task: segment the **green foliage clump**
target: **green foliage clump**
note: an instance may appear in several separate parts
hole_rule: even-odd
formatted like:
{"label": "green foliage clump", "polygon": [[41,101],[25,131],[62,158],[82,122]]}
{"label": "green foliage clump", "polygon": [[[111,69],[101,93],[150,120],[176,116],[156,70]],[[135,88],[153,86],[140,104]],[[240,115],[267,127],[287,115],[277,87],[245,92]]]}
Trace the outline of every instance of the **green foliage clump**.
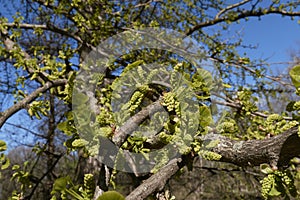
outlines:
{"label": "green foliage clump", "polygon": [[289,74],[292,80],[292,82],[296,88],[299,88],[300,86],[300,65],[298,65],[294,66],[290,71]]}
{"label": "green foliage clump", "polygon": [[218,124],[217,128],[218,132],[225,135],[229,135],[234,134],[238,132],[238,127],[236,123],[233,119],[229,119],[225,121]]}
{"label": "green foliage clump", "polygon": [[[15,171],[12,176],[12,180],[17,180],[21,185],[20,190],[21,188],[21,193],[25,192],[27,190],[33,186],[33,183],[31,182],[31,178],[33,178],[33,174],[29,172],[28,168],[29,170],[30,165],[29,161],[25,161],[22,168],[20,165],[16,165],[12,166],[12,170]],[[18,196],[20,194],[19,192]]]}
{"label": "green foliage clump", "polygon": [[166,92],[168,93],[165,93],[164,92],[162,105],[166,107],[169,112],[173,111],[177,112],[175,113],[180,116],[180,102],[176,101],[176,94],[171,92]]}
{"label": "green foliage clump", "polygon": [[207,160],[213,161],[217,161],[221,159],[222,157],[221,155],[211,151],[203,150],[199,150],[198,152],[199,156],[200,156]]}
{"label": "green foliage clump", "polygon": [[258,110],[258,109],[255,103],[258,100],[257,97],[252,96],[252,92],[248,90],[244,89],[244,90],[238,92],[237,94],[240,105],[241,103],[242,109],[243,114],[248,115],[249,115],[254,112]]}
{"label": "green foliage clump", "polygon": [[210,92],[215,85],[214,82],[213,78],[210,72],[206,70],[198,67],[196,73],[194,73],[191,79],[191,83],[192,87],[196,93],[198,99],[203,100],[210,98]]}
{"label": "green foliage clump", "polygon": [[30,116],[34,116],[38,119],[41,119],[41,114],[45,116],[47,116],[47,115],[49,108],[49,102],[47,101],[36,101],[32,102],[29,106],[28,113]]}
{"label": "green foliage clump", "polygon": [[139,107],[143,100],[145,93],[141,91],[135,91],[131,98],[129,102],[130,106],[129,107],[129,111],[130,113],[134,113],[138,107]]}
{"label": "green foliage clump", "polygon": [[125,198],[119,193],[115,191],[106,191],[108,192],[104,192],[101,196],[99,196],[97,200],[125,200]]}
{"label": "green foliage clump", "polygon": [[[51,193],[52,197],[51,200],[61,199],[64,200],[72,199],[81,200],[88,200],[93,199],[95,190],[95,186],[94,175],[90,174],[85,174],[84,176],[84,180],[82,185],[74,185],[73,181],[71,180],[70,176],[67,176],[56,179],[53,185],[53,188]],[[57,197],[59,196],[60,198]]]}
{"label": "green foliage clump", "polygon": [[79,190],[82,191],[82,195],[87,198],[92,199],[94,195],[95,189],[95,184],[94,175],[92,174],[85,174],[84,176],[84,180],[83,187]]}
{"label": "green foliage clump", "polygon": [[283,132],[299,124],[298,122],[294,120],[290,121],[285,120],[283,117],[277,114],[272,114],[268,116],[265,123],[266,131],[272,135],[278,135],[278,134]]}
{"label": "green foliage clump", "polygon": [[269,170],[270,171],[266,177],[262,180],[261,181],[262,187],[261,189],[262,195],[265,199],[269,199],[269,197],[280,196],[285,197],[285,199],[290,199],[290,197],[296,197],[297,195],[297,190],[294,183],[294,178],[290,172],[291,171],[286,170],[282,171],[276,170],[275,171]]}

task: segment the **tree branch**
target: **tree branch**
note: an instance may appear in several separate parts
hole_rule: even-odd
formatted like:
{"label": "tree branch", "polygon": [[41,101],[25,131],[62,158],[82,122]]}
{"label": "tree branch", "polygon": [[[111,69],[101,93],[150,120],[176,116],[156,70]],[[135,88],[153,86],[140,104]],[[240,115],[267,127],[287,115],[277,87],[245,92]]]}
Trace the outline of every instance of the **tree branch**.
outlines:
{"label": "tree branch", "polygon": [[[227,65],[233,66],[237,68],[241,68],[253,74],[254,75],[256,75],[257,72],[255,70],[248,67],[242,64],[237,63],[233,61],[230,61],[228,62],[224,60],[219,58],[212,57],[210,58],[213,62],[214,61]],[[282,85],[289,88],[293,88],[294,90],[294,86],[290,83],[282,81],[281,78],[271,76],[264,74],[262,74],[260,75],[266,78],[275,82],[277,82]]]}
{"label": "tree branch", "polygon": [[233,140],[223,136],[216,134],[208,134],[201,138],[205,141],[218,140],[219,144],[210,150],[221,155],[223,157],[219,160],[222,162],[232,163],[241,166],[259,166],[260,164],[267,163],[276,168],[279,167],[287,167],[289,163],[290,159],[300,155],[300,139],[298,136],[298,126],[292,128],[288,130],[283,133],[273,137],[262,140],[255,140],[241,141]]}
{"label": "tree branch", "polygon": [[59,28],[51,24],[44,25],[42,24],[32,24],[24,23],[20,24],[10,23],[5,23],[4,26],[13,28],[30,29],[35,29],[39,28],[43,30],[46,30],[61,34],[72,38],[76,40],[78,42],[82,43],[82,39],[74,34],[70,33],[70,31]]}
{"label": "tree branch", "polygon": [[[5,46],[5,48],[9,51],[10,51],[14,50],[17,46],[17,44],[12,40],[10,38],[7,30],[4,30],[0,31],[0,38],[3,42]],[[40,72],[40,76],[39,76],[36,78],[39,83],[43,83],[43,82],[47,81],[47,73],[43,72]],[[22,50],[21,52],[23,53],[25,61],[31,59],[31,57],[26,51]],[[29,67],[30,66],[25,66],[26,70],[30,75],[34,74],[35,70]]]}
{"label": "tree branch", "polygon": [[117,146],[121,146],[122,144],[125,140],[127,136],[128,135],[136,129],[143,120],[144,120],[150,115],[162,109],[164,109],[163,108],[160,103],[160,99],[155,102],[149,105],[133,116],[128,120],[125,122],[126,123],[119,128],[118,127],[113,137],[113,141]]}
{"label": "tree branch", "polygon": [[183,167],[183,162],[181,158],[177,158],[170,161],[167,165],[163,167],[155,174],[154,174],[131,192],[126,198],[126,200],[142,200],[144,199],[151,194],[156,191],[159,191],[163,189],[168,179],[170,179],[179,169]]}
{"label": "tree branch", "polygon": [[[235,164],[239,166],[258,166],[264,163],[269,163],[272,167],[274,169],[280,168],[288,166],[290,159],[299,155],[300,153],[300,139],[298,136],[298,127],[293,127],[285,132],[274,137],[261,140],[238,141],[229,139],[229,138],[216,134],[211,133],[202,137],[203,141],[219,140],[219,144],[210,150],[221,155],[223,157],[219,161]],[[156,173],[146,180],[126,197],[126,200],[140,200],[144,199],[155,191],[159,191],[163,189],[167,180],[171,178],[180,168],[184,166],[184,161],[180,158],[176,159],[173,159],[170,163],[163,167]]]}
{"label": "tree branch", "polygon": [[[299,155],[300,153],[300,139],[298,136],[298,127],[294,127],[277,136],[261,140],[237,141],[218,134],[210,133],[200,138],[205,142],[218,140],[218,145],[211,149],[210,150],[221,155],[220,161],[235,164],[239,166],[257,166],[264,163],[268,163],[275,169],[288,166],[290,159]],[[155,174],[154,174],[133,191],[126,197],[126,200],[138,200],[143,199],[154,192],[162,190],[167,180],[179,170],[185,163],[180,159],[174,159],[169,164],[162,168]],[[122,128],[122,130],[116,135],[114,141],[121,142],[126,138],[118,139],[117,137],[121,135],[126,135],[127,131],[131,131],[147,116],[150,111],[148,110],[155,111],[161,105],[157,103],[156,104],[152,104],[134,116],[132,120],[128,120]],[[118,143],[119,146],[122,143]]]}
{"label": "tree branch", "polygon": [[[229,138],[213,133],[206,135],[201,139],[205,142],[213,140],[218,140],[219,142],[217,146],[210,150],[221,155],[223,157],[219,161],[235,164],[239,166],[257,166],[264,163],[269,163],[273,168],[277,169],[277,167],[287,167],[290,159],[300,154],[300,139],[298,136],[298,127],[293,127],[285,132],[274,137],[261,140],[238,141],[229,139]],[[146,180],[126,197],[126,200],[141,200],[156,191],[159,191],[163,189],[167,180],[171,178],[185,163],[181,159],[174,159],[167,165],[163,167],[155,174]]]}
{"label": "tree branch", "polygon": [[57,157],[54,163],[50,166],[49,167],[47,171],[36,181],[38,182],[35,182],[35,185],[28,196],[27,196],[23,199],[27,199],[30,200],[33,196],[35,192],[39,185],[46,176],[53,171],[54,167],[56,166],[58,162],[61,158],[64,155],[62,154],[58,155],[57,156]]}
{"label": "tree branch", "polygon": [[223,14],[229,10],[230,10],[245,4],[251,1],[252,0],[246,0],[239,2],[235,4],[230,5],[220,11],[215,17],[215,19],[217,19]]}
{"label": "tree branch", "polygon": [[0,129],[9,117],[10,118],[13,114],[24,108],[30,103],[34,100],[41,94],[45,92],[49,89],[53,87],[65,85],[67,82],[67,80],[65,79],[60,79],[56,80],[47,82],[42,86],[37,89],[29,95],[27,96],[23,99],[9,108],[5,111],[1,113],[0,114]]}
{"label": "tree branch", "polygon": [[262,9],[254,10],[254,9],[242,11],[236,16],[234,17],[224,16],[219,18],[217,17],[211,20],[208,20],[204,22],[198,24],[190,28],[186,33],[187,36],[191,35],[191,34],[200,29],[206,27],[220,23],[227,21],[233,22],[249,17],[258,17],[269,14],[279,14],[285,16],[292,16],[290,17],[300,16],[300,12],[288,12],[282,9],[277,8],[279,7],[273,8],[275,7],[271,7],[267,9]]}
{"label": "tree branch", "polygon": [[[228,102],[215,100],[211,100],[213,101],[211,102],[219,105],[222,105],[238,109],[242,109],[242,105],[240,103],[236,102]],[[270,115],[265,114],[261,112],[255,111],[256,112],[251,112],[252,117],[253,116],[257,116],[265,118],[266,118]],[[283,117],[283,119],[291,121],[292,120],[294,119],[291,117]]]}

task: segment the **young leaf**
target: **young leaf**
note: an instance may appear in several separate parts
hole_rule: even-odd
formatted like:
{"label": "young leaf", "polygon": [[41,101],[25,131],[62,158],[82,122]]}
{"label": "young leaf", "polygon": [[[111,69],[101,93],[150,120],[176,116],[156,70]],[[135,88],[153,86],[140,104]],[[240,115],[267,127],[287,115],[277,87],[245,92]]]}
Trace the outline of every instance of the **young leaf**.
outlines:
{"label": "young leaf", "polygon": [[7,148],[6,143],[2,140],[0,140],[0,151],[5,151]]}
{"label": "young leaf", "polygon": [[97,200],[125,200],[125,198],[119,193],[115,191],[106,191],[108,192],[104,192]]}
{"label": "young leaf", "polygon": [[73,147],[79,147],[77,148],[82,147],[88,144],[88,142],[86,140],[82,139],[77,139],[73,141],[72,144]]}
{"label": "young leaf", "polygon": [[5,157],[5,159],[2,163],[1,168],[1,170],[7,169],[10,165],[10,160],[9,159]]}
{"label": "young leaf", "polygon": [[67,187],[67,185],[70,179],[69,177],[62,177],[57,179],[56,179],[53,186],[53,191],[64,191]]}
{"label": "young leaf", "polygon": [[294,86],[298,88],[299,86],[300,88],[300,65],[296,65],[298,66],[295,66],[291,69],[289,73],[292,80],[292,82],[294,85]]}
{"label": "young leaf", "polygon": [[260,167],[260,171],[265,174],[269,174],[274,172],[273,171],[272,169],[268,164],[264,163],[265,164],[261,164]]}

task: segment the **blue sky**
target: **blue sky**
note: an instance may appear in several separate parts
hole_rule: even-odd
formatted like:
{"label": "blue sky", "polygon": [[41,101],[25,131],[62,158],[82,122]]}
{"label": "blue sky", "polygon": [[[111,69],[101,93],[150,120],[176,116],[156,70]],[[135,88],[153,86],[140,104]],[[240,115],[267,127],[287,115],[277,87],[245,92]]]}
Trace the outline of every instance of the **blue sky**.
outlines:
{"label": "blue sky", "polygon": [[282,17],[278,15],[271,15],[267,16],[263,16],[260,21],[257,17],[250,18],[246,23],[243,19],[240,24],[233,25],[231,28],[233,30],[241,30],[243,34],[243,38],[244,44],[258,45],[258,48],[254,50],[249,50],[247,53],[250,58],[269,58],[269,63],[286,62],[291,61],[290,51],[295,50],[300,50],[300,26],[297,22],[299,18],[292,21],[289,17]]}

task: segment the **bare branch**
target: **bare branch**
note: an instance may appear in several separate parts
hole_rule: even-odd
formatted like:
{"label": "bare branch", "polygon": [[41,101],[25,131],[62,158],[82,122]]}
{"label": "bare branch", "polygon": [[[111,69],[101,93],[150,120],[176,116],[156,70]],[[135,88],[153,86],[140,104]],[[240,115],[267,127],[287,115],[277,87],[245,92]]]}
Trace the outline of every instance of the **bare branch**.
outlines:
{"label": "bare branch", "polygon": [[12,123],[6,122],[6,126],[7,125],[15,127],[13,128],[14,130],[17,129],[21,129],[27,132],[32,134],[32,135],[40,137],[44,139],[47,137],[43,136],[45,135],[39,134],[35,132],[29,128],[26,128],[18,124],[14,124]]}
{"label": "bare branch", "polygon": [[249,17],[258,17],[269,14],[277,14],[285,16],[295,17],[296,16],[300,16],[300,11],[298,12],[288,12],[278,8],[270,7],[270,8],[263,10],[262,9],[254,10],[255,9],[242,11],[235,17],[231,18],[227,17],[229,16],[224,16],[219,18],[215,18],[211,20],[208,20],[204,22],[198,24],[189,29],[186,33],[186,35],[190,35],[196,31],[202,28],[206,27],[220,23],[227,21],[235,22],[236,21]]}
{"label": "bare branch", "polygon": [[49,169],[37,180],[36,179],[35,185],[28,196],[27,196],[23,199],[31,199],[34,194],[35,190],[37,189],[39,185],[46,176],[53,171],[53,170],[57,164],[59,160],[60,160],[63,155],[64,154],[59,154],[54,162],[50,167],[49,165]]}
{"label": "bare branch", "polygon": [[[217,58],[213,58],[215,57],[209,59],[213,60],[211,61],[216,61],[221,63],[236,67],[237,68],[241,68],[253,74],[254,75],[256,75],[256,71],[244,65],[240,64],[239,64],[235,62],[229,61],[231,62],[225,62],[227,61]],[[275,77],[263,74],[260,75],[275,82],[277,82],[282,85],[290,88],[294,88],[294,86],[290,83],[282,81],[280,77]]]}
{"label": "bare branch", "polygon": [[[211,100],[213,101],[211,102],[219,105],[222,105],[238,109],[242,109],[242,105],[237,102],[228,102],[215,100]],[[257,112],[251,112],[251,115],[255,116],[264,117],[262,118],[267,118],[269,115],[259,112],[255,111]],[[283,117],[283,119],[288,120],[293,120],[293,118],[291,117]]]}
{"label": "bare branch", "polygon": [[246,0],[239,2],[235,4],[230,5],[227,7],[221,10],[215,17],[215,19],[218,19],[221,15],[230,10],[245,4],[251,1],[252,0]]}
{"label": "bare branch", "polygon": [[135,8],[147,6],[148,5],[155,2],[160,2],[161,3],[164,1],[160,0],[150,0],[144,3],[140,3],[134,6]]}

